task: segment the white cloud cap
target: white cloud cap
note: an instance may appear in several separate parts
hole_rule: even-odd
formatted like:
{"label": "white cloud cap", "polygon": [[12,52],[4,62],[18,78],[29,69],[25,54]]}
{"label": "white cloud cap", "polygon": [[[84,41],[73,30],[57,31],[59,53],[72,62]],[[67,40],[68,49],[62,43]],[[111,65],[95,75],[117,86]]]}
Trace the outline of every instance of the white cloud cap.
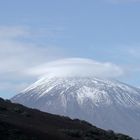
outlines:
{"label": "white cloud cap", "polygon": [[110,78],[114,78],[122,75],[123,74],[123,70],[118,66],[114,64],[110,63],[106,62],[108,63],[98,62],[90,59],[76,58],[66,58],[68,59],[63,59],[56,61],[50,62],[28,70],[28,74],[32,75],[36,75],[40,76],[45,75],[49,76],[64,77],[74,77],[72,76],[80,77],[95,77]]}

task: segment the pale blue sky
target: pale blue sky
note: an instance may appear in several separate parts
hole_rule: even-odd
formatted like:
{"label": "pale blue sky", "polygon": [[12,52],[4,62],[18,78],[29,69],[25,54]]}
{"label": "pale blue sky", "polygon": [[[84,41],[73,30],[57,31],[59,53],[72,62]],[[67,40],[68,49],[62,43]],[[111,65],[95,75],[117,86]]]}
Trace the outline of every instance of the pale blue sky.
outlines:
{"label": "pale blue sky", "polygon": [[140,69],[140,0],[21,0],[23,1],[15,0],[4,0],[0,2],[0,73],[1,78],[0,83],[0,96],[7,98],[11,97],[29,84],[35,81],[36,77],[31,77],[27,75],[22,76],[21,70],[25,70],[33,66],[36,66],[46,62],[60,58],[71,57],[89,58],[102,63],[109,62],[117,65],[124,70],[124,75],[117,79],[135,86],[140,86],[140,75],[139,77]]}

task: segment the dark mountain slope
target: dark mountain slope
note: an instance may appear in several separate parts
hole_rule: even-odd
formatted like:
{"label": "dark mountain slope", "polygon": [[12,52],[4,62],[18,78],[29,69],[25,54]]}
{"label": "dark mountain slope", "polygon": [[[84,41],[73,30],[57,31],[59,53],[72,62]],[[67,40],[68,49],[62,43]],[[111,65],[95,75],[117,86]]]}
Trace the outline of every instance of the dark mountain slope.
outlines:
{"label": "dark mountain slope", "polygon": [[19,104],[14,104],[7,100],[0,99],[0,140],[57,140],[108,140],[131,140],[133,139],[129,137],[124,135],[118,134],[116,134],[112,131],[105,131],[101,129],[95,127],[84,121],[76,120],[72,120],[66,117],[59,116],[55,115],[50,115],[52,114],[42,112],[35,109],[30,109]]}

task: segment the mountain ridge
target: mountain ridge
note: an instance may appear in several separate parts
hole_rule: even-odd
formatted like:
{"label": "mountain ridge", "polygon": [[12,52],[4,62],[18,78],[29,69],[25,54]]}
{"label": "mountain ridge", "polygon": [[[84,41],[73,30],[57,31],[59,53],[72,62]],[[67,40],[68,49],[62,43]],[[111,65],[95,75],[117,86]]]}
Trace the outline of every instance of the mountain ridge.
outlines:
{"label": "mountain ridge", "polygon": [[101,79],[102,78],[76,77],[54,77],[48,78],[44,77],[38,81],[25,90],[23,92],[12,98],[12,101],[21,103],[29,107],[37,108],[43,111],[49,112],[49,113],[62,115],[71,117],[72,118],[78,118],[89,122],[101,128],[106,129],[112,129],[117,132],[122,132],[130,135],[134,137],[140,137],[139,132],[140,125],[139,121],[140,117],[140,90],[137,88],[128,85],[118,81]]}

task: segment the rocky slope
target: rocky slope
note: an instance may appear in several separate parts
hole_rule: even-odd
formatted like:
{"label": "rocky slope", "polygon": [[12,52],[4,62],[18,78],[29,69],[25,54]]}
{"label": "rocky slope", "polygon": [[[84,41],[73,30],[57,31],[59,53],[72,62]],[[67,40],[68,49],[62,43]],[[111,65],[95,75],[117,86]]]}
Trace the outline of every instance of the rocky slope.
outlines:
{"label": "rocky slope", "polygon": [[92,139],[101,140],[131,140],[133,139],[128,136],[120,134],[116,134],[112,131],[105,131],[101,129],[95,127],[84,121],[76,120],[72,120],[68,118],[59,116],[57,115],[53,115],[39,111],[35,109],[30,109],[19,104],[14,104],[7,100],[6,101],[1,98],[0,99],[0,139],[3,140],[57,140],[88,140],[94,140]]}

